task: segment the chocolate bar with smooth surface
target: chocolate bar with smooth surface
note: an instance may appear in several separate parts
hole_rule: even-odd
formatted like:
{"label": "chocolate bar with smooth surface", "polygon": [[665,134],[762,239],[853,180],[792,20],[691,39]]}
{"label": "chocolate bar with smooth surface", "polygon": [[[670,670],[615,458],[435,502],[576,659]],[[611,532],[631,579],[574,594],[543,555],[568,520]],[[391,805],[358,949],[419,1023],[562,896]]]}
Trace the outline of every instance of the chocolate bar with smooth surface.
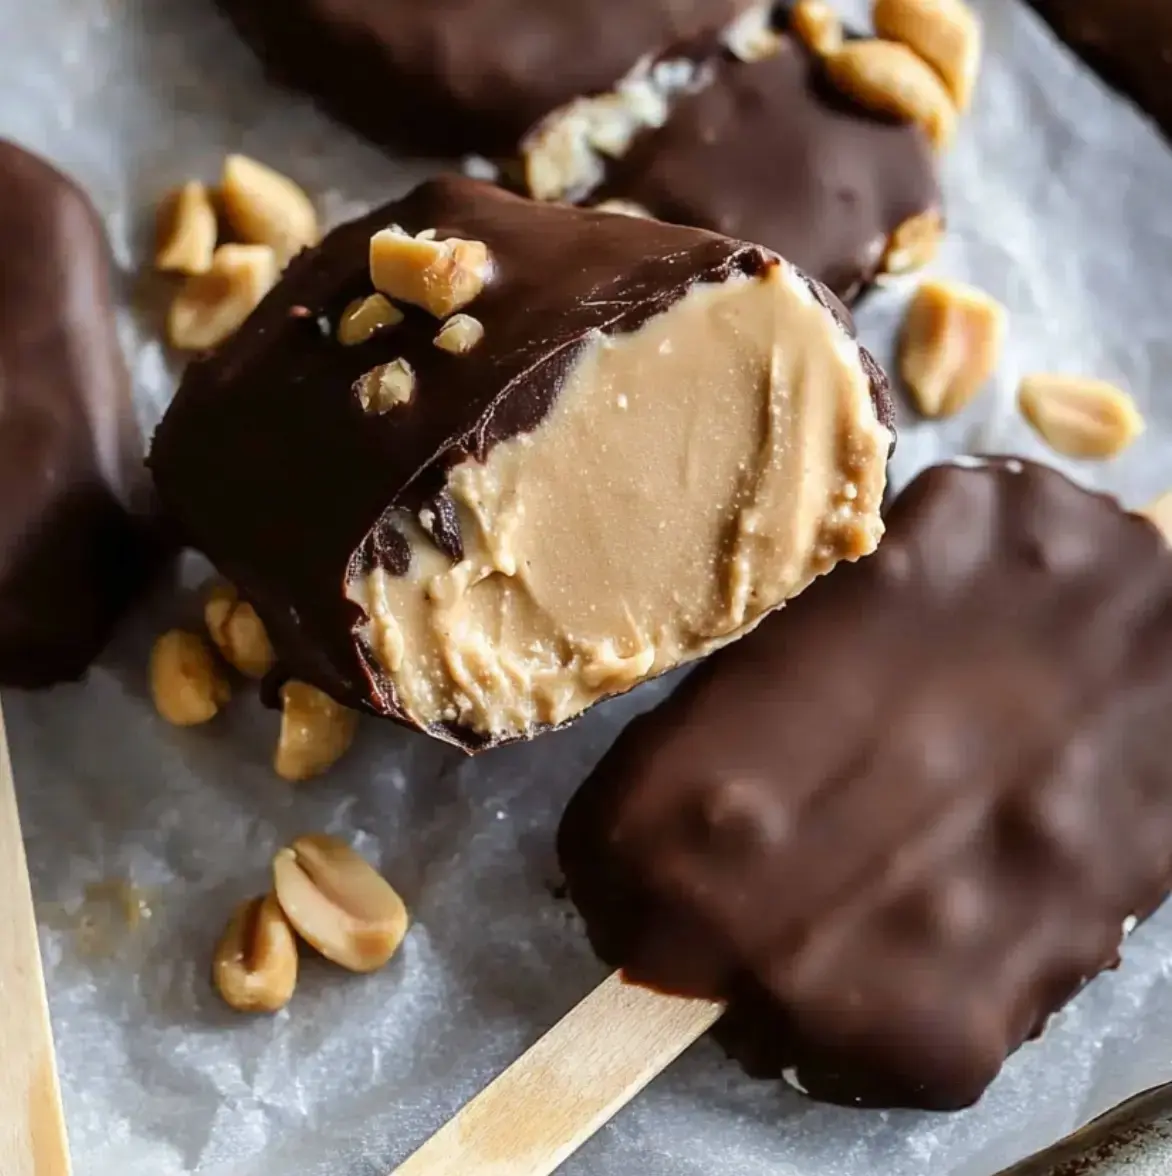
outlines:
{"label": "chocolate bar with smooth surface", "polygon": [[[767,250],[708,233],[529,201],[473,180],[451,177],[428,182],[402,200],[338,230],[296,260],[252,318],[217,354],[192,366],[156,435],[150,461],[161,497],[189,536],[259,609],[285,671],[321,687],[343,704],[401,720],[473,751],[569,722],[591,704],[734,639],[836,562],[871,552],[881,533],[879,511],[892,435],[885,379],[851,333],[834,297]],[[377,287],[391,303],[366,341],[346,346],[336,330]]]}
{"label": "chocolate bar with smooth surface", "polygon": [[107,246],[97,213],[77,186],[47,163],[12,143],[0,141],[0,450],[0,685],[39,687],[80,677],[104,646],[117,620],[145,585],[159,548],[140,512],[145,478],[128,377],[115,333]]}
{"label": "chocolate bar with smooth surface", "polygon": [[1172,710],[1172,550],[1153,523],[1043,467],[1010,459],[928,469],[895,501],[878,553],[821,581],[739,644],[710,658],[665,704],[632,723],[568,806],[558,837],[569,892],[600,955],[634,981],[672,993],[730,1002],[717,1036],[753,1075],[786,1078],[814,1098],[853,1105],[954,1109],[977,1101],[1007,1057],[1098,972],[1117,964],[1121,941],[1172,889],[1172,761],[1167,754],[1167,719]]}

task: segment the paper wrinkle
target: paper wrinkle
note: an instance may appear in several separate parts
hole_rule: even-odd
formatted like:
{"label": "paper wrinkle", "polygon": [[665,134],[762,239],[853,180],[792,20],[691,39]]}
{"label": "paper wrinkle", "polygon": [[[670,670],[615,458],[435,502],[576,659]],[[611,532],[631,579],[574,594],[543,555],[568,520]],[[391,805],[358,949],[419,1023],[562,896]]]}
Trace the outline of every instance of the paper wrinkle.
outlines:
{"label": "paper wrinkle", "polygon": [[[207,729],[170,730],[150,713],[145,670],[152,636],[177,620],[198,625],[198,605],[163,592],[125,631],[86,684],[4,698],[39,913],[77,1176],[272,1176],[381,1176],[603,977],[570,909],[556,897],[552,835],[564,802],[632,714],[653,704],[676,679],[642,688],[534,747],[510,747],[476,760],[385,723],[366,721],[345,764],[319,782],[288,786],[269,767],[280,718],[245,695]],[[933,272],[976,284],[1009,305],[1011,329],[999,380],[955,420],[919,423],[902,410],[896,483],[943,455],[984,449],[1042,459],[1139,507],[1172,486],[1172,405],[1162,381],[1172,362],[1164,293],[1172,263],[1166,192],[1172,191],[1172,154],[1157,133],[1056,43],[1038,19],[1010,0],[978,0],[989,47],[977,98],[945,170],[949,233]],[[225,152],[242,150],[288,173],[316,196],[331,224],[407,189],[429,169],[386,160],[295,98],[272,88],[210,3],[42,0],[9,4],[0,56],[0,131],[47,155],[86,184],[107,220],[128,303],[150,251],[152,205],[165,189],[193,176],[214,182]],[[1172,1078],[1172,907],[1128,937],[1122,970],[1091,985],[1040,1042],[1021,1049],[978,1109],[953,1116],[858,1112],[811,1104],[783,1084],[749,1082],[709,1042],[699,1044],[562,1170],[569,1176],[797,1176],[985,1176],[1143,1087]],[[382,974],[357,979],[309,959],[290,1008],[273,1019],[239,1017],[220,1004],[207,982],[213,944],[235,903],[266,888],[269,855],[297,833],[322,829],[355,840],[405,896],[415,923],[401,953]],[[1098,466],[1054,458],[1012,411],[1017,378],[1036,369],[1082,373],[1120,382],[1134,393],[1151,427],[1123,459]],[[153,917],[106,955],[85,955],[69,922],[87,883],[121,876],[153,895]],[[122,318],[145,428],[156,421],[177,373],[158,342],[163,300],[149,316]],[[901,313],[916,282],[904,279],[875,294],[860,316],[863,339],[888,366]],[[189,560],[184,581],[197,585],[203,573]],[[858,19],[867,4],[843,5]]]}

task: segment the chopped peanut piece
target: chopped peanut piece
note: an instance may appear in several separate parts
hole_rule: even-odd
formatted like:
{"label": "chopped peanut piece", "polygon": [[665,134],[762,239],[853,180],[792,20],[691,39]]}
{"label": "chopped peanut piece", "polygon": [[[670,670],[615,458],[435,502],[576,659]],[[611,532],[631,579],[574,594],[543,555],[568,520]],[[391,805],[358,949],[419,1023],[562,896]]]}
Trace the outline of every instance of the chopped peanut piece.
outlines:
{"label": "chopped peanut piece", "polygon": [[275,897],[271,895],[252,899],[240,905],[234,913],[215,950],[213,972],[214,986],[228,1005],[240,1012],[276,1012],[287,1005],[295,990],[299,968],[298,948],[293,930]]}
{"label": "chopped peanut piece", "polygon": [[435,346],[453,354],[464,354],[473,349],[484,338],[484,328],[482,323],[473,317],[465,314],[459,314],[446,321],[434,340]]}
{"label": "chopped peanut piece", "polygon": [[211,268],[217,239],[216,213],[205,186],[197,181],[191,181],[169,194],[160,205],[157,219],[155,268],[164,272],[174,272],[190,275],[207,273]]}
{"label": "chopped peanut piece", "polygon": [[150,661],[150,687],[156,710],[167,721],[176,726],[194,726],[211,720],[230,699],[231,689],[207,644],[196,634],[180,630],[171,630],[157,639],[152,649]]}
{"label": "chopped peanut piece", "polygon": [[953,140],[957,123],[957,110],[955,102],[937,73],[917,54],[905,45],[893,41],[875,40],[860,40],[847,43],[825,58],[825,67],[832,82],[860,104],[879,113],[913,122],[921,126],[935,148],[943,149]]}
{"label": "chopped peanut piece", "polygon": [[282,174],[243,155],[229,155],[224,161],[220,192],[228,222],[244,242],[272,247],[281,269],[302,249],[316,244],[319,238],[317,215],[312,202],[300,187]]}
{"label": "chopped peanut piece", "polygon": [[400,358],[380,366],[365,374],[354,386],[363,410],[371,414],[382,415],[402,404],[409,402],[415,387],[415,376],[413,368],[405,359]]}
{"label": "chopped peanut piece", "polygon": [[171,305],[167,325],[168,338],[175,348],[197,351],[214,348],[236,332],[276,282],[278,275],[276,255],[269,246],[228,244],[216,249],[209,272],[189,277]]}
{"label": "chopped peanut piece", "polygon": [[839,15],[827,0],[799,0],[790,16],[790,27],[795,35],[816,55],[823,57],[839,51],[843,43],[843,27]]}
{"label": "chopped peanut piece", "polygon": [[958,108],[963,111],[969,106],[979,70],[982,47],[981,24],[964,0],[874,0],[873,20],[878,36],[904,43],[933,67],[942,77]]}
{"label": "chopped peanut piece", "polygon": [[403,321],[404,313],[381,294],[374,294],[365,298],[352,301],[344,310],[337,329],[338,340],[344,345],[351,346],[366,342],[381,330],[397,325]]}
{"label": "chopped peanut piece", "polygon": [[1085,459],[1104,459],[1116,456],[1133,443],[1142,433],[1145,427],[1143,419],[1130,396],[1115,386],[1099,380],[1051,374],[1035,374],[1024,378],[1019,389],[1019,406],[1027,421],[1052,448],[1066,456]]}
{"label": "chopped peanut piece", "polygon": [[880,273],[891,275],[902,275],[924,268],[936,258],[944,233],[943,216],[939,210],[933,209],[912,217],[902,223],[890,237],[880,267]]}
{"label": "chopped peanut piece", "polygon": [[284,912],[301,937],[330,961],[355,972],[369,973],[385,965],[401,944],[409,925],[408,911],[399,895],[369,863],[346,844],[325,834],[298,837],[291,846],[278,851],[273,862],[274,890]]}
{"label": "chopped peanut piece", "polygon": [[907,313],[901,336],[899,354],[900,371],[919,411],[928,418],[949,417],[964,408],[991,376],[999,361],[1006,330],[1007,312],[1002,305],[981,291],[959,283],[929,280],[920,286]]}
{"label": "chopped peanut piece", "polygon": [[473,301],[481,292],[491,275],[491,261],[487,247],[483,242],[452,238],[442,241],[422,236],[411,237],[393,228],[380,231],[371,238],[370,269],[372,282],[376,289],[391,298],[422,307],[437,318],[445,318]]}
{"label": "chopped peanut piece", "polygon": [[240,599],[236,589],[228,583],[217,583],[211,590],[205,603],[204,616],[209,635],[226,661],[245,676],[256,679],[264,678],[276,661],[275,654],[262,621],[250,603]]}
{"label": "chopped peanut piece", "polygon": [[334,765],[351,746],[357,730],[357,714],[336,702],[323,692],[308,684],[291,679],[281,688],[282,722],[274,762],[275,771],[283,779],[297,783],[319,775]]}

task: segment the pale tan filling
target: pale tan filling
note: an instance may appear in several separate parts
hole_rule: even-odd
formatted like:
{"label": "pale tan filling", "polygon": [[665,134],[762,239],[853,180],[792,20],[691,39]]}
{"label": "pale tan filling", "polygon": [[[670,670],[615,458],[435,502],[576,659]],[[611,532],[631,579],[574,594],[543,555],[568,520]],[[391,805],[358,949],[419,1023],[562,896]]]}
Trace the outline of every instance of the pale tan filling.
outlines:
{"label": "pale tan filling", "polygon": [[793,272],[782,263],[760,277],[699,286],[633,334],[592,340],[573,369],[552,411],[534,432],[497,444],[483,464],[470,460],[452,469],[449,484],[463,523],[466,558],[455,566],[433,545],[415,519],[403,517],[413,553],[409,574],[396,578],[379,569],[350,585],[349,594],[371,618],[363,634],[394,684],[399,703],[421,726],[448,721],[494,736],[522,734],[540,724],[559,724],[604,697],[733,640],[839,560],[870,554],[883,532],[879,515],[890,435],[877,419],[857,348]]}

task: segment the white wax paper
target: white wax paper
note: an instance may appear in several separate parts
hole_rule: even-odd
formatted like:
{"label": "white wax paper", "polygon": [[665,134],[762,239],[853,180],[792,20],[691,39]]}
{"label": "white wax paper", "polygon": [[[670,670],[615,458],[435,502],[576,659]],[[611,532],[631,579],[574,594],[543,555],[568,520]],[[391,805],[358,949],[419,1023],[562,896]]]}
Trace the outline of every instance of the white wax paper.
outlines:
{"label": "white wax paper", "polygon": [[[246,695],[208,728],[178,732],[155,718],[144,690],[148,644],[161,627],[193,616],[192,601],[166,591],[131,622],[85,684],[4,698],[38,908],[67,1112],[79,1176],[354,1176],[385,1173],[603,977],[569,909],[554,897],[553,830],[565,801],[632,713],[655,702],[670,682],[601,708],[566,733],[473,760],[391,725],[366,721],[353,754],[323,781],[293,788],[268,767],[278,719]],[[1063,467],[1139,506],[1172,485],[1172,405],[1163,382],[1172,361],[1165,282],[1172,271],[1172,153],[1153,129],[1060,47],[1033,15],[1009,0],[978,0],[989,44],[979,95],[945,170],[950,233],[936,272],[970,280],[1007,302],[1012,314],[1009,345],[996,386],[947,426],[905,421],[895,468],[898,481],[943,455],[984,449],[1053,460],[1013,411],[1013,388],[1023,371],[1056,369],[1117,379],[1134,391],[1150,423],[1146,436],[1120,461]],[[135,318],[129,297],[148,258],[150,210],[164,188],[194,175],[213,180],[223,153],[243,149],[289,172],[315,194],[331,219],[402,192],[428,168],[387,160],[296,98],[272,89],[208,0],[0,0],[0,128],[78,176],[104,213],[128,297],[122,324],[145,429],[155,422],[175,383],[156,334],[160,304]],[[1022,1049],[979,1107],[963,1114],[862,1113],[812,1104],[781,1084],[749,1082],[708,1043],[699,1044],[565,1167],[566,1174],[666,1176],[985,1176],[1141,1088],[1172,1077],[1172,909],[1132,936],[1121,971],[1096,982],[1054,1023],[1042,1042]],[[273,1019],[231,1015],[207,984],[211,946],[236,901],[265,887],[269,855],[291,835],[319,828],[351,838],[403,892],[416,921],[403,951],[383,973],[362,980],[309,961],[292,1005]],[[98,925],[84,888],[103,879],[131,879],[152,912],[139,929]],[[864,339],[886,360],[911,285],[880,291],[860,315]]]}

